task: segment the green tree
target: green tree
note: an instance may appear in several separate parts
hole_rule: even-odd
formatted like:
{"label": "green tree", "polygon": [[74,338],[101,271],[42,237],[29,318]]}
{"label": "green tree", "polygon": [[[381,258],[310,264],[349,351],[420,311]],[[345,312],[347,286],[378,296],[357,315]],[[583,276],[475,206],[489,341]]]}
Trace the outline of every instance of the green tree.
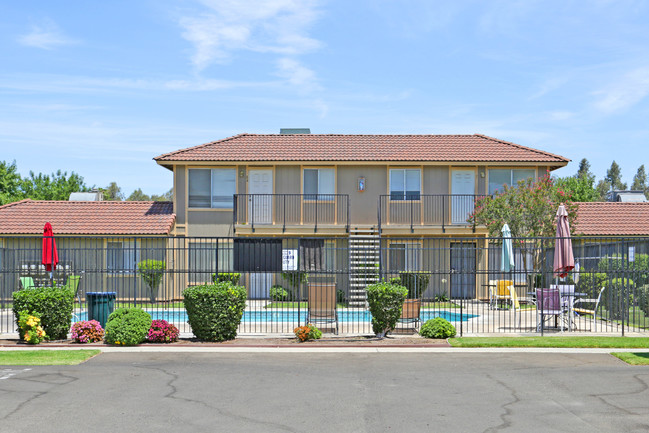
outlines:
{"label": "green tree", "polygon": [[10,164],[4,161],[0,161],[0,205],[2,205],[23,199],[24,197],[21,188],[22,180],[20,176],[17,172],[16,162],[14,161]]}
{"label": "green tree", "polygon": [[116,182],[111,182],[106,188],[102,188],[101,190],[104,196],[104,200],[111,201],[124,201],[124,195],[119,187]]}
{"label": "green tree", "polygon": [[[477,225],[483,225],[487,227],[490,237],[500,237],[503,225],[507,223],[514,239],[515,244],[531,255],[534,269],[540,269],[544,256],[542,247],[549,246],[549,242],[537,238],[553,238],[556,233],[556,213],[559,205],[563,204],[566,208],[571,229],[574,230],[577,206],[572,199],[570,191],[566,192],[555,184],[551,176],[547,175],[536,181],[529,179],[519,181],[516,187],[505,186],[502,192],[494,196],[486,196],[478,201],[468,221]],[[523,254],[523,259],[526,260],[528,254]]]}
{"label": "green tree", "polygon": [[149,201],[152,199],[142,191],[141,188],[137,188],[139,189],[133,191],[133,192],[127,199],[127,201]]}
{"label": "green tree", "polygon": [[606,201],[608,193],[611,189],[611,185],[607,180],[603,179],[598,182],[596,189],[600,197],[601,202],[602,201]]}
{"label": "green tree", "polygon": [[594,182],[594,176],[592,179],[586,176],[582,177],[571,177],[559,178],[555,180],[556,187],[566,192],[574,202],[594,202],[600,200],[600,194],[593,184]]}
{"label": "green tree", "polygon": [[22,189],[26,198],[30,198],[34,200],[68,200],[71,193],[76,192],[85,192],[91,190],[84,182],[83,177],[72,171],[68,178],[67,172],[58,171],[49,175],[40,173],[36,175],[31,170],[29,177],[23,179],[22,184]]}
{"label": "green tree", "polygon": [[610,184],[613,190],[626,190],[627,184],[622,182],[621,169],[619,165],[614,161],[613,161],[610,168],[607,170],[606,177],[603,179]]}
{"label": "green tree", "polygon": [[633,183],[631,187],[632,190],[643,191],[646,197],[649,198],[649,186],[647,180],[647,176],[644,165],[641,165],[638,169],[636,174],[633,179]]}
{"label": "green tree", "polygon": [[173,201],[173,188],[161,195],[152,194],[151,196],[151,200],[156,201]]}
{"label": "green tree", "polygon": [[580,161],[578,171],[576,175],[577,179],[587,179],[591,185],[595,183],[595,176],[590,170],[590,164],[586,158],[584,158]]}

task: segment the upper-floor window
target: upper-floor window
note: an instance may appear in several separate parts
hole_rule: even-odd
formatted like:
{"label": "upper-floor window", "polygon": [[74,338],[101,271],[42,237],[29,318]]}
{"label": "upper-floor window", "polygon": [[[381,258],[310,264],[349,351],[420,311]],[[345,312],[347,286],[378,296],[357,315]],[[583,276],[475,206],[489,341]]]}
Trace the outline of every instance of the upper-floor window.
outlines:
{"label": "upper-floor window", "polygon": [[189,169],[189,199],[188,204],[190,208],[204,208],[231,209],[233,205],[233,196],[236,192],[236,170],[233,168],[219,168],[215,169]]}
{"label": "upper-floor window", "polygon": [[489,177],[488,192],[490,195],[502,190],[504,185],[515,186],[517,185],[518,181],[536,177],[535,176],[535,169],[489,169]]}
{"label": "upper-floor window", "polygon": [[421,173],[419,169],[390,169],[390,196],[391,200],[420,200],[421,184],[420,180],[421,176]]}
{"label": "upper-floor window", "polygon": [[333,199],[332,197],[322,197],[322,195],[331,195],[335,194],[335,170],[332,168],[319,168],[317,169],[304,169],[303,178],[303,190],[305,195],[305,199],[315,200],[318,199],[322,200]]}

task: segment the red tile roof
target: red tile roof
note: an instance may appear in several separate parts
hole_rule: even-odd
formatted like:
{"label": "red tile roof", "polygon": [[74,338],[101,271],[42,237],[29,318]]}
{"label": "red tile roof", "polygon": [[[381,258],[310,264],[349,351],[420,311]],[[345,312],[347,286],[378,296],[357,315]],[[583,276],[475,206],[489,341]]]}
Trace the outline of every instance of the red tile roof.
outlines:
{"label": "red tile roof", "polygon": [[578,207],[575,233],[586,235],[626,235],[649,236],[649,202],[642,203],[626,202],[591,202],[587,203],[579,203]]}
{"label": "red tile roof", "polygon": [[36,201],[28,199],[22,201],[0,206],[0,234],[37,234],[42,235],[45,222],[51,222],[55,235],[169,235],[175,221],[172,202],[130,201],[119,202],[115,201]]}
{"label": "red tile roof", "polygon": [[570,160],[561,156],[478,134],[472,135],[376,135],[264,134],[241,134],[229,138],[165,154],[154,158],[161,165],[174,161],[384,161],[490,162],[524,162],[548,164],[553,167],[565,166]]}

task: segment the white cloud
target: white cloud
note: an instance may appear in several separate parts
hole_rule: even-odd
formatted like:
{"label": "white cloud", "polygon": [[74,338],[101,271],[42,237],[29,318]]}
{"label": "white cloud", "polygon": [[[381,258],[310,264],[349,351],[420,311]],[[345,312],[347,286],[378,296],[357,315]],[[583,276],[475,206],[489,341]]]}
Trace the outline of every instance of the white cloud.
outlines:
{"label": "white cloud", "polygon": [[18,42],[23,45],[47,50],[51,50],[59,46],[76,44],[80,42],[68,37],[62,33],[62,32],[54,22],[50,20],[46,20],[39,25],[33,25],[30,32],[24,35],[18,36]]}
{"label": "white cloud", "polygon": [[307,91],[319,88],[315,74],[312,70],[304,66],[296,60],[291,58],[281,58],[278,62],[278,75],[286,79],[291,85],[296,86],[298,91]]}
{"label": "white cloud", "polygon": [[249,0],[245,1],[229,0],[204,0],[200,2],[207,8],[201,13],[180,18],[179,23],[184,30],[182,36],[194,45],[194,51],[191,60],[197,70],[201,71],[214,62],[224,62],[230,60],[238,50],[296,56],[320,48],[321,43],[308,35],[308,30],[318,15],[315,1],[283,0]]}
{"label": "white cloud", "polygon": [[610,114],[621,111],[638,103],[644,99],[649,95],[649,67],[641,67],[630,72],[621,77],[616,77],[615,82],[604,89],[593,93],[599,96],[599,100],[594,105],[596,109],[607,114]]}

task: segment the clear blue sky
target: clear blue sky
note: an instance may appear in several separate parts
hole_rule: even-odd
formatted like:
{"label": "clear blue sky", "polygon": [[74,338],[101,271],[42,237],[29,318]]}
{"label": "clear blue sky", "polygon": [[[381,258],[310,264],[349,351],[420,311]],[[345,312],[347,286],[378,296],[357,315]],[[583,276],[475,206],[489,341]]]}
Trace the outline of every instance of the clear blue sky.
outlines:
{"label": "clear blue sky", "polygon": [[310,127],[313,133],[459,134],[481,133],[566,156],[574,161],[557,175],[575,174],[580,158],[588,158],[597,177],[602,178],[614,158],[622,166],[623,180],[630,183],[639,165],[649,163],[649,1],[436,1],[158,0],[64,1],[5,1],[0,4],[0,160],[16,160],[20,173],[64,171],[81,173],[88,185],[104,186],[115,180],[127,195],[140,186],[146,194],[160,194],[171,188],[172,174],[151,160],[160,154],[241,133],[277,133],[281,127]]}

